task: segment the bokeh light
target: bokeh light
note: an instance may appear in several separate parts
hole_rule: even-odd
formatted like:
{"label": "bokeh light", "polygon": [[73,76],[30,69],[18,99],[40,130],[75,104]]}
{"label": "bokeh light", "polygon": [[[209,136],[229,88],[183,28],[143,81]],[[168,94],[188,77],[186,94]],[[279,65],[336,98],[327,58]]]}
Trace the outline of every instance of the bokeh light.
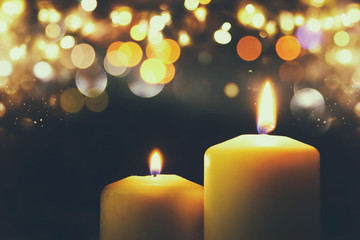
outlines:
{"label": "bokeh light", "polygon": [[10,61],[4,60],[0,60],[0,76],[3,77],[9,76],[13,71],[13,66]]}
{"label": "bokeh light", "polygon": [[240,89],[236,83],[230,82],[225,85],[224,90],[225,95],[229,98],[233,98],[237,97],[240,91]]}
{"label": "bokeh light", "polygon": [[166,74],[166,67],[164,63],[161,60],[153,58],[149,58],[142,63],[140,69],[140,75],[145,82],[151,84],[157,84],[161,82],[165,78]]}
{"label": "bokeh light", "polygon": [[262,50],[262,47],[260,42],[256,37],[250,36],[246,36],[242,38],[241,38],[238,43],[237,46],[237,52],[240,58],[241,58],[246,61],[253,61],[257,59],[260,55]]}
{"label": "bokeh light", "polygon": [[[151,96],[166,84],[176,79],[171,85],[185,85],[178,89],[187,93],[173,92],[187,103],[196,98],[203,102],[212,94],[212,79],[207,69],[221,67],[218,62],[233,61],[230,55],[223,56],[222,51],[227,54],[231,51],[245,61],[258,61],[244,65],[249,74],[244,76],[243,85],[252,80],[250,74],[254,76],[272,63],[279,63],[279,68],[270,69],[287,87],[293,88],[296,93],[304,87],[313,87],[325,92],[327,98],[336,100],[343,107],[354,112],[360,87],[359,72],[356,67],[360,63],[359,38],[356,27],[360,20],[360,4],[349,2],[339,5],[323,0],[302,0],[303,7],[292,10],[280,7],[275,13],[262,2],[240,2],[224,13],[216,8],[222,4],[206,6],[211,0],[184,0],[184,14],[176,14],[173,3],[164,3],[152,9],[138,7],[137,4],[129,6],[110,4],[110,10],[105,12],[95,8],[101,1],[93,0],[79,0],[65,9],[50,1],[3,0],[0,4],[0,28],[2,57],[0,61],[0,86],[8,99],[18,98],[17,106],[30,97],[36,100],[60,95],[59,90],[75,84],[77,88],[90,102],[104,94],[108,81],[106,73],[116,77],[111,79],[123,78],[121,82],[130,79],[129,85],[138,96]],[[235,78],[227,82],[225,75],[216,86],[224,86],[223,91],[228,98],[238,97],[239,86]],[[197,81],[192,81],[183,68],[190,65],[194,66],[192,74]],[[242,37],[237,43],[236,52],[229,43],[236,36],[236,40],[245,35],[254,35]],[[33,9],[38,10],[36,19],[31,19]],[[274,54],[274,46],[278,56],[285,61],[280,63]],[[13,105],[6,105],[7,112],[15,109]],[[139,87],[150,89],[140,93]],[[233,21],[235,15],[241,26]],[[184,61],[178,61],[184,52]],[[193,97],[193,92],[200,93]],[[204,66],[195,67],[197,63]],[[43,83],[57,80],[52,83]],[[229,46],[216,46],[221,44]]]}
{"label": "bokeh light", "polygon": [[94,63],[95,59],[95,52],[94,48],[91,45],[84,43],[76,45],[72,50],[71,55],[71,57],[72,63],[77,67],[81,69],[83,69],[87,68]]}
{"label": "bokeh light", "polygon": [[178,41],[181,46],[187,46],[191,44],[191,39],[186,31],[182,30],[180,31],[179,32],[179,36]]}
{"label": "bokeh light", "polygon": [[140,41],[144,40],[147,34],[148,26],[146,21],[143,21],[138,24],[133,26],[130,31],[130,35],[132,39],[136,41]]}
{"label": "bokeh light", "polygon": [[160,42],[161,43],[155,44],[153,44],[149,43],[146,48],[146,56],[149,58],[156,58],[161,60],[166,63],[174,63],[180,56],[181,51],[180,47],[177,42],[171,39],[165,39]]}
{"label": "bokeh light", "polygon": [[296,92],[291,101],[290,107],[293,114],[295,118],[299,119],[299,120],[305,117],[305,118],[309,118],[310,117],[316,119],[322,117],[325,111],[325,101],[321,93],[314,89],[310,88],[305,88]]}
{"label": "bokeh light", "polygon": [[60,104],[63,110],[69,113],[75,113],[79,112],[82,108],[84,104],[84,98],[82,94],[75,88],[68,88],[64,91],[63,91],[60,97]]}
{"label": "bokeh light", "polygon": [[176,71],[175,66],[171,63],[165,65],[166,69],[166,73],[164,79],[159,82],[161,84],[166,84],[170,82],[174,79]]}
{"label": "bokeh light", "polygon": [[187,10],[192,11],[194,11],[199,5],[199,0],[185,0],[184,2],[184,6]]}
{"label": "bokeh light", "polygon": [[61,26],[60,28],[59,24],[55,23],[50,23],[46,26],[45,30],[45,34],[48,38],[52,39],[56,39],[61,35],[62,31]]}
{"label": "bokeh light", "polygon": [[15,47],[11,49],[9,54],[11,59],[11,60],[16,61],[20,60],[20,59],[26,55],[26,46],[27,45],[23,44],[19,47]]}
{"label": "bokeh light", "polygon": [[49,60],[54,60],[58,58],[60,50],[58,45],[56,44],[58,43],[50,43],[45,46],[44,51],[43,53],[45,58]]}
{"label": "bokeh light", "polygon": [[109,101],[109,97],[106,91],[103,91],[99,96],[95,97],[85,97],[85,105],[90,111],[95,112],[100,112],[106,109],[107,106]]}
{"label": "bokeh light", "polygon": [[222,44],[224,45],[229,43],[230,42],[232,38],[230,33],[228,31],[228,24],[224,23],[225,25],[224,29],[225,28],[226,30],[223,29],[223,28],[216,31],[215,31],[214,35],[214,39],[217,43]]}
{"label": "bokeh light", "polygon": [[110,17],[112,21],[112,23],[116,26],[126,26],[130,24],[132,20],[132,9],[126,6],[122,6],[124,7],[120,7],[114,10],[110,13]]}
{"label": "bokeh light", "polygon": [[66,49],[70,49],[74,47],[75,43],[75,38],[73,36],[69,35],[66,36],[65,36],[60,40],[60,44],[61,48]]}
{"label": "bokeh light", "polygon": [[120,64],[129,67],[133,67],[137,65],[140,61],[142,59],[143,53],[142,49],[141,48],[137,43],[133,42],[126,42],[122,44],[121,44],[117,52]]}
{"label": "bokeh light", "polygon": [[55,73],[52,66],[48,63],[43,61],[40,61],[33,66],[33,73],[35,77],[45,82],[47,82],[53,80],[55,76]]}
{"label": "bokeh light", "polygon": [[278,40],[276,44],[276,51],[279,57],[283,59],[283,60],[290,61],[295,59],[299,56],[301,49],[301,47],[298,41],[295,37],[288,35],[286,36],[284,36],[279,39]]}
{"label": "bokeh light", "polygon": [[349,10],[348,14],[347,14],[349,18],[352,23],[355,23],[360,21],[360,12],[359,5],[353,5],[353,7]]}
{"label": "bokeh light", "polygon": [[206,20],[207,14],[207,9],[204,7],[201,7],[197,8],[194,12],[194,16],[199,20],[197,21],[204,22]]}
{"label": "bokeh light", "polygon": [[90,67],[86,69],[79,69],[77,72],[75,80],[78,90],[83,94],[88,97],[96,97],[100,95],[105,89],[107,85],[107,79],[106,75],[104,71],[99,65],[95,64]]}
{"label": "bokeh light", "polygon": [[310,5],[316,7],[320,8],[321,7],[324,5],[325,1],[326,0],[307,0]]}
{"label": "bokeh light", "polygon": [[285,34],[290,34],[293,32],[295,23],[294,21],[294,17],[292,13],[287,11],[282,11],[279,16],[279,24],[281,31]]}
{"label": "bokeh light", "polygon": [[266,25],[265,24],[265,29],[266,33],[270,36],[272,36],[277,33],[277,26],[275,21],[268,21]]}
{"label": "bokeh light", "polygon": [[334,43],[338,46],[340,47],[344,47],[348,45],[350,41],[350,36],[347,32],[343,31],[339,31],[337,32],[336,32],[333,39],[334,39]]}
{"label": "bokeh light", "polygon": [[321,23],[315,18],[310,18],[307,23],[306,25],[307,29],[311,31],[312,32],[320,32],[321,28]]}
{"label": "bokeh light", "polygon": [[254,27],[259,29],[263,27],[265,23],[266,20],[264,15],[261,13],[259,13],[255,15],[252,20],[252,24]]}
{"label": "bokeh light", "polygon": [[134,79],[128,83],[129,88],[133,94],[142,98],[149,98],[153,97],[157,95],[163,90],[164,86],[163,84],[151,84],[147,83],[140,79]]}
{"label": "bokeh light", "polygon": [[303,130],[306,134],[314,136],[318,135],[323,134],[331,127],[332,122],[330,112],[326,109],[325,105],[325,101],[321,93],[314,89],[310,88],[305,88],[296,92],[294,96],[291,101],[290,108],[293,115],[298,124],[299,128]]}
{"label": "bokeh light", "polygon": [[282,81],[288,83],[293,83],[301,81],[304,77],[304,69],[300,63],[296,61],[287,61],[282,64],[279,69],[279,76]]}
{"label": "bokeh light", "polygon": [[352,52],[350,50],[346,49],[342,49],[338,51],[337,51],[336,55],[336,59],[338,63],[345,65],[352,63],[353,57]]}
{"label": "bokeh light", "polygon": [[155,31],[161,31],[163,30],[165,26],[165,22],[164,19],[160,16],[157,15],[153,16],[150,20],[149,24],[151,29]]}
{"label": "bokeh light", "polygon": [[55,23],[60,21],[61,17],[61,13],[56,10],[57,9],[51,8],[41,8],[38,14],[38,18],[40,22],[50,22]]}
{"label": "bokeh light", "polygon": [[294,18],[294,22],[296,26],[300,26],[304,24],[305,22],[305,18],[302,14],[298,13],[297,13]]}
{"label": "bokeh light", "polygon": [[311,25],[307,24],[299,27],[296,32],[296,37],[301,45],[302,48],[307,49],[313,49],[318,47],[321,46],[322,40],[322,33],[320,30],[318,31],[315,30],[319,27],[314,27],[310,28],[309,26]]}
{"label": "bokeh light", "polygon": [[16,17],[19,15],[23,13],[25,6],[25,1],[23,0],[7,0],[2,3],[2,9],[5,14],[10,16],[12,17]]}
{"label": "bokeh light", "polygon": [[73,13],[69,15],[65,18],[65,24],[69,30],[74,32],[81,28],[83,24],[83,19],[77,14]]}
{"label": "bokeh light", "polygon": [[94,33],[96,29],[96,27],[94,23],[90,22],[89,22],[85,24],[84,25],[82,29],[81,32],[84,36],[87,36]]}
{"label": "bokeh light", "polygon": [[266,18],[263,12],[261,7],[252,3],[249,3],[240,8],[237,14],[238,21],[242,24],[256,29],[262,29],[263,27],[266,23]]}
{"label": "bokeh light", "polygon": [[85,11],[90,12],[94,11],[96,9],[97,5],[97,0],[81,0],[81,6]]}
{"label": "bokeh light", "polygon": [[206,5],[210,3],[212,1],[210,0],[199,0],[199,3],[203,5]]}
{"label": "bokeh light", "polygon": [[161,15],[160,15],[164,22],[166,26],[169,26],[172,22],[172,17],[169,11],[167,10],[165,10],[161,12]]}
{"label": "bokeh light", "polygon": [[161,31],[157,31],[152,29],[150,29],[148,35],[148,41],[153,44],[157,44],[161,42],[162,41],[164,37],[162,32]]}
{"label": "bokeh light", "polygon": [[[333,17],[329,17],[322,19],[322,24],[321,22],[322,26],[321,25],[322,29],[327,30],[329,30],[333,28],[334,24],[334,22],[335,22]],[[304,21],[305,23],[305,18]],[[302,23],[301,25],[303,25]]]}
{"label": "bokeh light", "polygon": [[108,73],[114,76],[122,76],[126,71],[128,69],[127,66],[117,66],[112,64],[108,59],[108,57],[113,58],[110,56],[116,54],[116,52],[112,52],[104,58],[104,62],[103,64],[106,71]]}
{"label": "bokeh light", "polygon": [[124,42],[118,41],[110,44],[107,50],[106,57],[109,62],[110,63],[114,66],[126,66],[127,64],[128,63],[124,64],[121,61],[121,56],[118,55],[118,50],[123,43]]}
{"label": "bokeh light", "polygon": [[253,5],[254,4],[247,4],[245,7],[239,10],[237,15],[238,21],[242,24],[247,25],[251,24],[252,18],[254,15],[255,9]]}
{"label": "bokeh light", "polygon": [[133,42],[127,42],[123,43],[118,41],[111,44],[108,48],[106,57],[109,63],[114,66],[120,67],[124,66],[129,67],[133,67],[137,65],[141,60],[143,55],[143,52],[141,48],[137,43]]}

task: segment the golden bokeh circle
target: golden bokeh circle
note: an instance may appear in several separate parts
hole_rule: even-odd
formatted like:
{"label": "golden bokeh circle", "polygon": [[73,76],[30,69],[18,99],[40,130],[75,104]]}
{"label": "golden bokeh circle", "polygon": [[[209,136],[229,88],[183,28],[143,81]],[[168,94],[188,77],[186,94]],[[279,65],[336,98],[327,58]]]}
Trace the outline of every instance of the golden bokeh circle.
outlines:
{"label": "golden bokeh circle", "polygon": [[275,47],[276,47],[276,51],[279,57],[283,59],[283,60],[290,61],[296,59],[299,55],[301,51],[301,47],[300,44],[296,38],[296,37],[288,35],[287,35],[285,36],[284,36],[279,39],[278,40]]}
{"label": "golden bokeh circle", "polygon": [[75,113],[79,112],[82,108],[84,104],[84,98],[82,94],[75,88],[69,88],[64,91],[63,92],[60,97],[60,104],[63,110],[70,113]]}

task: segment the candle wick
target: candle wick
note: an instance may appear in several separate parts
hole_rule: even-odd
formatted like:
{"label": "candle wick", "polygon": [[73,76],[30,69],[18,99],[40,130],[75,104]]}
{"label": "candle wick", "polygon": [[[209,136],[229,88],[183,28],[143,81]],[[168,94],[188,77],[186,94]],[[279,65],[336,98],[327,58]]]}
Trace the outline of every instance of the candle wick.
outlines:
{"label": "candle wick", "polygon": [[272,126],[270,125],[262,125],[264,126],[259,126],[258,129],[258,133],[261,134],[268,134],[272,128]]}
{"label": "candle wick", "polygon": [[158,175],[155,173],[152,175],[155,177]]}

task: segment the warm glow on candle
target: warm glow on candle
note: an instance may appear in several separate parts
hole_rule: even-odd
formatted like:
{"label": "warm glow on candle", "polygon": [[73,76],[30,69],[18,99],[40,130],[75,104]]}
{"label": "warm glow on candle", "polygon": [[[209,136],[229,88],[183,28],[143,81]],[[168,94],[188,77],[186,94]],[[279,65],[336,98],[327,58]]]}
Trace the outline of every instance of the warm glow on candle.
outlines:
{"label": "warm glow on candle", "polygon": [[159,174],[160,174],[162,166],[162,157],[161,153],[158,149],[154,149],[150,155],[150,173],[155,177]]}
{"label": "warm glow on candle", "polygon": [[262,94],[261,93],[258,109],[258,124],[257,122],[258,133],[262,134],[266,134],[274,130],[276,125],[276,108],[275,97],[274,95],[269,81],[267,81],[264,87]]}

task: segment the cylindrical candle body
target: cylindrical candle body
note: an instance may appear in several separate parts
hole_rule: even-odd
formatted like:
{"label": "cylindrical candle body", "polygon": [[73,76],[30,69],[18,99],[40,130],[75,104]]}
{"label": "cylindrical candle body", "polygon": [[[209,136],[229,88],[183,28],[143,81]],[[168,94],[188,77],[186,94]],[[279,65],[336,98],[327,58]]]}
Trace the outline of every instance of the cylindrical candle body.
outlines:
{"label": "cylindrical candle body", "polygon": [[205,158],[204,194],[205,198],[204,207],[205,240],[217,240],[221,239],[232,240],[305,240],[320,240],[320,183],[319,170],[320,160],[318,151],[311,146],[287,137],[262,135],[242,135],[235,138],[211,147],[206,151]]}
{"label": "cylindrical candle body", "polygon": [[148,240],[152,239],[161,240],[203,240],[203,187],[197,184],[175,175],[164,175],[162,174],[155,177],[151,176],[132,176],[116,182],[105,187],[102,193],[101,200],[100,233],[100,240]]}

